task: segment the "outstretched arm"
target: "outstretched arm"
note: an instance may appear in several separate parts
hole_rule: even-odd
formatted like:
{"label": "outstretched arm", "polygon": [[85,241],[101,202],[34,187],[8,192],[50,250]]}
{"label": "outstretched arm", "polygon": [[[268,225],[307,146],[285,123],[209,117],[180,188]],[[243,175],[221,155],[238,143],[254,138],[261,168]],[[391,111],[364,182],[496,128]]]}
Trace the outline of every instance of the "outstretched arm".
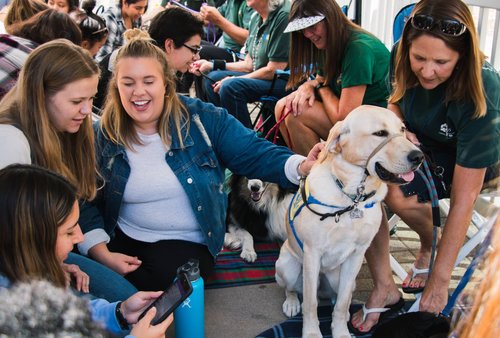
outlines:
{"label": "outstretched arm", "polygon": [[486,170],[485,168],[479,169],[466,168],[456,164],[454,171],[454,175],[452,184],[453,188],[450,200],[450,210],[443,231],[433,270],[425,287],[420,303],[420,310],[436,313],[441,312],[445,306],[448,298],[448,289],[451,276],[458,253],[464,242],[466,233],[471,221],[474,204],[478,196],[483,183]]}

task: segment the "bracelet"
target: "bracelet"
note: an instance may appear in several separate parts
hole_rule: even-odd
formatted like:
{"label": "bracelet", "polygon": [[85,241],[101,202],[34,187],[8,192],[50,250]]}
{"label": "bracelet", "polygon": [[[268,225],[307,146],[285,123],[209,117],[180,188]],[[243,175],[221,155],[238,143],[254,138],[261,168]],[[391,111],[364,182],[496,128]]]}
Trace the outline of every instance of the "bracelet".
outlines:
{"label": "bracelet", "polygon": [[301,166],[306,160],[305,159],[303,160],[298,164],[297,169],[298,178],[301,179],[299,178],[304,178],[308,175],[303,175],[301,172],[300,168]]}
{"label": "bracelet", "polygon": [[126,319],[121,311],[121,306],[122,302],[121,301],[117,303],[115,310],[115,315],[119,325],[122,330],[129,330],[130,328],[128,321]]}
{"label": "bracelet", "polygon": [[213,66],[213,70],[225,70],[226,68],[226,61],[224,60],[218,60],[214,59],[213,61],[212,59]]}
{"label": "bracelet", "polygon": [[321,82],[317,84],[314,88],[315,91],[320,91],[318,90],[324,87],[325,87],[327,86],[323,83]]}

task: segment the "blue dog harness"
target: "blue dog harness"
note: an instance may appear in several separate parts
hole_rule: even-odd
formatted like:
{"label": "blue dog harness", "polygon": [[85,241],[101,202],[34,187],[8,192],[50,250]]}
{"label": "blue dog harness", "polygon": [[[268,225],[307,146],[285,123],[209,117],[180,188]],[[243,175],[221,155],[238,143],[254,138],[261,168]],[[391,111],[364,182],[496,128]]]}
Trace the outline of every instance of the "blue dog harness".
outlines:
{"label": "blue dog harness", "polygon": [[[294,224],[294,220],[301,212],[304,206],[316,215],[321,216],[320,220],[322,221],[329,217],[334,217],[336,223],[338,223],[341,215],[350,211],[351,218],[359,218],[363,217],[363,213],[357,207],[359,202],[364,201],[371,197],[376,193],[374,191],[368,194],[364,194],[356,199],[352,205],[345,207],[326,204],[320,201],[310,194],[308,182],[306,178],[302,178],[300,181],[300,189],[295,194],[290,203],[288,214],[288,221],[293,234],[301,250],[303,251],[303,243],[300,239],[296,231]],[[327,207],[333,209],[339,209],[337,212],[322,214],[314,210],[309,206],[314,204]],[[372,202],[365,204],[364,208],[372,208],[376,202]]]}

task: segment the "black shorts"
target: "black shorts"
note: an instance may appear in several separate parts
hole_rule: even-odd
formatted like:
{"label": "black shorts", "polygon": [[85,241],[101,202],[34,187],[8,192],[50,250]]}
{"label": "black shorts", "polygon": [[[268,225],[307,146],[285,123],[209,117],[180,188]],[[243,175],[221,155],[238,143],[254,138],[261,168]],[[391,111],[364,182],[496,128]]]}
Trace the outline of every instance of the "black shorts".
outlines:
{"label": "black shorts", "polygon": [[[439,199],[448,198],[450,197],[451,188],[451,184],[453,177],[453,172],[455,165],[455,154],[453,154],[442,152],[438,153],[434,152],[428,152],[424,151],[429,168],[437,193]],[[419,203],[425,203],[431,201],[430,192],[425,182],[420,173],[416,172],[415,177],[410,183],[400,186],[401,189],[405,197],[417,195]],[[425,173],[424,167],[422,164],[419,170],[423,173]]]}

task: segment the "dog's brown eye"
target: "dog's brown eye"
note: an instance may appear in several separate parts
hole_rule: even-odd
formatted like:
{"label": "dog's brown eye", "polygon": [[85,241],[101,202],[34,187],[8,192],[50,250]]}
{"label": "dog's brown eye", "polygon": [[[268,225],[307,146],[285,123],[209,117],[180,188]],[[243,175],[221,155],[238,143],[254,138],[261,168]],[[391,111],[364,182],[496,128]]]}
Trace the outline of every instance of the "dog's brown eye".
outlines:
{"label": "dog's brown eye", "polygon": [[381,137],[385,137],[388,136],[388,132],[385,130],[379,130],[381,131],[374,132],[373,135]]}

